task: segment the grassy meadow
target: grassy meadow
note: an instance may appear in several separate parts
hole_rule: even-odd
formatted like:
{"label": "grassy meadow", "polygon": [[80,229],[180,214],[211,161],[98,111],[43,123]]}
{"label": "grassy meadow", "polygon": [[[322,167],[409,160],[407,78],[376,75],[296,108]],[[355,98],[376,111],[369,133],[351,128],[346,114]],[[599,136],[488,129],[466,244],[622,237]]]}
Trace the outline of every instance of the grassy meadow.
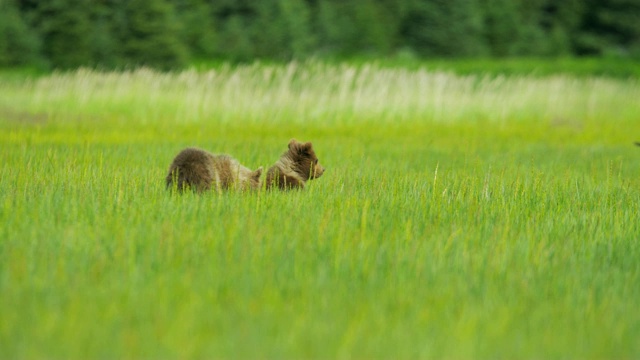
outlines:
{"label": "grassy meadow", "polygon": [[[182,358],[638,358],[640,352],[640,149],[632,145],[640,136],[640,80],[599,77],[461,74],[423,69],[309,62],[280,65],[256,64],[162,74],[145,69],[118,72],[78,71],[37,76],[0,76],[0,359]],[[170,160],[185,146],[198,146],[216,153],[229,153],[251,168],[271,166],[284,151],[290,138],[312,142],[326,173],[303,191],[172,195],[163,187]]]}

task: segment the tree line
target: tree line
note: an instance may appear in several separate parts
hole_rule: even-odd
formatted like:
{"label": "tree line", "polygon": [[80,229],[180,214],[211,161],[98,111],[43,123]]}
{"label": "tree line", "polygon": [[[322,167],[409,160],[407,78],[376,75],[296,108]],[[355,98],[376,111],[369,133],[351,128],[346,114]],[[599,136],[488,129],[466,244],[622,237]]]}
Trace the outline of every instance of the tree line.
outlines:
{"label": "tree line", "polygon": [[195,60],[247,61],[253,59],[286,60],[308,58],[390,57],[435,58],[534,56],[607,56],[640,58],[640,0],[294,0],[0,0],[0,66],[37,66],[45,68],[71,68],[81,66],[116,68],[142,65],[165,69],[180,68]]}

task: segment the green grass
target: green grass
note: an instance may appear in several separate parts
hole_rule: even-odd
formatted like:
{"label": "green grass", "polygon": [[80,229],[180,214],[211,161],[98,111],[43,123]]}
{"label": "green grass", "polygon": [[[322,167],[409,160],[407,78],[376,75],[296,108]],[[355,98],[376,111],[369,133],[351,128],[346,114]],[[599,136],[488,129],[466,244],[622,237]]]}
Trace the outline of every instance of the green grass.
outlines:
{"label": "green grass", "polygon": [[[616,58],[574,58],[568,57],[564,58],[544,59],[524,58],[484,59],[454,59],[419,61],[415,61],[415,65],[412,61],[405,62],[407,66],[425,66],[433,70],[448,70],[463,75],[475,74],[479,72],[491,75],[514,75],[547,76],[557,74],[564,74],[579,77],[604,76],[624,79],[631,78],[640,79],[640,66],[637,60]],[[393,61],[389,61],[389,65],[393,66]]]}
{"label": "green grass", "polygon": [[[400,53],[393,57],[381,58],[377,57],[356,59],[350,58],[345,61],[351,64],[367,65],[373,63],[382,67],[394,69],[401,68],[415,70],[423,68],[433,71],[444,71],[451,72],[461,75],[474,75],[480,73],[486,76],[519,76],[542,77],[556,75],[568,75],[581,78],[596,76],[603,76],[623,79],[640,78],[640,65],[637,60],[627,58],[605,57],[525,58],[475,58],[421,59],[410,53]],[[207,60],[195,61],[191,66],[202,71],[226,66],[226,63]],[[327,61],[338,66],[346,60],[340,59],[335,59]],[[21,73],[28,73],[26,70]]]}
{"label": "green grass", "polygon": [[[425,70],[309,63],[226,67],[210,71],[161,74],[143,70],[126,73],[75,72],[0,83],[0,358],[634,358],[640,354],[640,149],[631,144],[640,138],[640,85],[637,81],[598,78],[459,75]],[[327,173],[300,192],[238,193],[174,196],[164,190],[163,178],[173,156],[184,146],[194,145],[235,156],[247,167],[269,166],[279,157],[291,137],[311,141]]]}

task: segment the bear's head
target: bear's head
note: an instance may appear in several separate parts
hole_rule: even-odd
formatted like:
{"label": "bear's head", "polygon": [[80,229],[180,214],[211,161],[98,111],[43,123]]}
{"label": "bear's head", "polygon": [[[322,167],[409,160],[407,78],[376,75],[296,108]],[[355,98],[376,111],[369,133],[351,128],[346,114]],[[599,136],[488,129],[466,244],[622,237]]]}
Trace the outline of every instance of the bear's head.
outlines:
{"label": "bear's head", "polygon": [[289,157],[295,165],[294,166],[295,170],[305,181],[317,178],[323,175],[325,170],[323,166],[319,164],[319,160],[315,153],[311,142],[302,143],[294,139],[291,139],[288,145],[289,151]]}

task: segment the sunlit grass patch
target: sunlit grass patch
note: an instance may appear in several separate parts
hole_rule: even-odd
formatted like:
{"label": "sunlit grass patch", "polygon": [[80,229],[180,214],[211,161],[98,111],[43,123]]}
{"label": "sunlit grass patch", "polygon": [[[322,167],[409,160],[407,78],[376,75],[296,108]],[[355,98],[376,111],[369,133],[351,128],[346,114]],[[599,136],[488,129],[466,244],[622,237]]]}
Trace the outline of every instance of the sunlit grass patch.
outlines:
{"label": "sunlit grass patch", "polygon": [[[126,73],[70,72],[22,82],[0,83],[0,332],[0,358],[184,357],[322,357],[540,357],[622,358],[638,354],[640,226],[640,150],[632,145],[640,131],[637,82],[564,76],[547,78],[462,76],[415,70],[309,64],[259,65],[165,75],[144,70]],[[311,142],[327,172],[303,191],[172,195],[163,184],[171,160],[182,147],[195,145],[215,153],[229,153],[251,168],[273,165],[292,137]]]}

